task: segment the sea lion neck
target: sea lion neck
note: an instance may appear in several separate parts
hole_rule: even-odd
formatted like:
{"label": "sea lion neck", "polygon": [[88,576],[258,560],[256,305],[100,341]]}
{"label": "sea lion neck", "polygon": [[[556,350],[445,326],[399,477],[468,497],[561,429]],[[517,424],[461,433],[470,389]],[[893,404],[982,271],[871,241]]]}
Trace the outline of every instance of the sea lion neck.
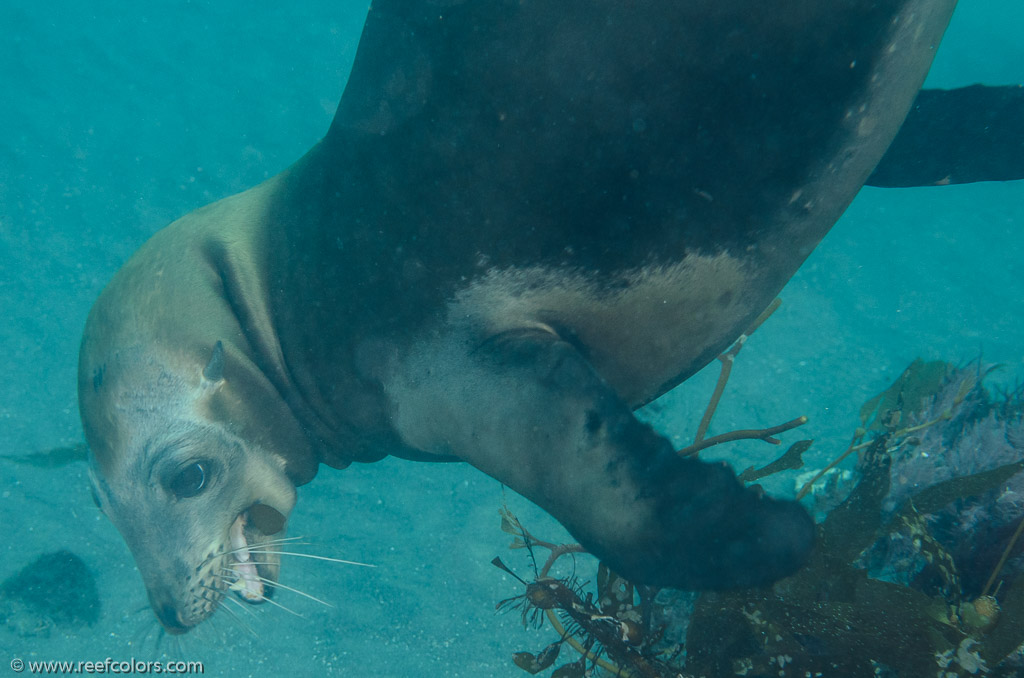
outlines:
{"label": "sea lion neck", "polygon": [[371,370],[360,368],[361,356],[370,356],[379,349],[378,339],[391,335],[389,320],[398,323],[398,308],[390,315],[379,307],[379,293],[374,292],[375,281],[388,279],[394,257],[387,254],[388,238],[380,232],[387,210],[351,177],[358,176],[355,152],[325,139],[274,180],[273,196],[260,223],[260,271],[265,283],[266,336],[272,337],[275,347],[267,355],[280,369],[279,390],[310,439],[319,461],[341,469],[354,461],[373,462],[403,449],[390,431],[383,396]]}

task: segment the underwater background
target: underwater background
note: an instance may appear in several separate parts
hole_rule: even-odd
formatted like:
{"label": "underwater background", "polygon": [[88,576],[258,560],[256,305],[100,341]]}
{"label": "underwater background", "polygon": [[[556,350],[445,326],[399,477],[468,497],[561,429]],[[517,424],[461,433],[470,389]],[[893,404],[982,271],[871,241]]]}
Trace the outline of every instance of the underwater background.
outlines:
{"label": "underwater background", "polygon": [[[270,177],[298,158],[327,130],[355,52],[367,2],[244,3],[240,2],[34,2],[7,0],[0,5],[0,534],[0,580],[7,580],[42,554],[65,549],[78,555],[94,578],[102,608],[96,620],[76,628],[28,629],[10,619],[0,626],[0,667],[8,660],[186,659],[205,662],[205,675],[522,676],[510,655],[549,643],[552,631],[523,629],[519,614],[495,614],[495,602],[521,592],[518,583],[489,563],[496,554],[524,575],[530,567],[521,553],[509,553],[497,516],[504,496],[499,483],[466,466],[392,461],[322,473],[302,490],[289,533],[308,537],[311,553],[374,563],[375,569],[286,559],[281,581],[332,603],[328,608],[292,594],[277,597],[302,618],[264,604],[241,626],[223,614],[179,642],[161,640],[134,563],[119,534],[90,500],[85,463],[26,463],[24,456],[82,442],[75,392],[78,343],[88,310],[105,282],[148,236],[180,215]],[[805,469],[820,467],[847,446],[861,403],[888,386],[915,357],[964,363],[978,356],[1004,366],[988,382],[1012,384],[1024,375],[1024,181],[910,189],[865,189],[783,292],[783,305],[740,354],[712,432],[773,425],[806,414],[811,422],[783,442],[815,438]],[[1003,85],[1024,82],[1024,5],[1017,0],[962,0],[925,86]],[[715,364],[647,409],[647,418],[682,447],[691,440],[718,373]],[[510,492],[504,498],[531,532],[555,541],[569,538],[550,518]],[[770,461],[780,450],[748,440],[714,450],[739,468]],[[767,480],[768,491],[793,495],[796,471]]]}

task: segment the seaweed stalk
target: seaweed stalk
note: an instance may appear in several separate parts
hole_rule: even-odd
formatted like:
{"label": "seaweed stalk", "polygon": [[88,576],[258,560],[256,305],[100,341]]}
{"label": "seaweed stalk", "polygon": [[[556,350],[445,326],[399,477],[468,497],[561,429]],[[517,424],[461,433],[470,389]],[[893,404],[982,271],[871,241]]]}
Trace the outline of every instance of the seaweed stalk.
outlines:
{"label": "seaweed stalk", "polygon": [[[699,424],[695,438],[694,445],[684,449],[689,450],[704,439],[730,376],[735,357],[739,353],[748,337],[776,311],[781,304],[781,298],[776,298],[769,305],[740,336],[729,350],[717,357],[722,364],[720,374],[709,403]],[[696,451],[686,453],[691,455]]]}
{"label": "seaweed stalk", "polygon": [[[920,424],[910,426],[891,432],[890,439],[894,440],[903,438],[909,435],[952,419],[955,409],[959,407],[978,381],[971,379],[965,379],[961,384],[952,405],[938,416],[933,419]],[[795,496],[797,501],[803,499],[811,490],[812,486],[830,470],[839,464],[853,452],[865,449],[873,444],[873,439],[865,442],[859,442],[867,432],[865,428],[858,428],[848,448],[825,467],[806,483]],[[902,412],[896,412],[897,422],[902,416]],[[885,413],[890,416],[894,413]]]}
{"label": "seaweed stalk", "polygon": [[839,464],[853,452],[859,449],[865,448],[871,443],[864,443],[858,444],[859,440],[863,437],[864,433],[863,429],[858,429],[846,450],[832,461],[806,482],[796,495],[796,500],[800,501],[810,492],[814,484],[823,477],[826,473]]}
{"label": "seaweed stalk", "polygon": [[1001,572],[1013,549],[1024,531],[1024,516],[1022,516],[1015,531],[988,579],[982,592],[981,597],[987,596],[993,584]]}
{"label": "seaweed stalk", "polygon": [[618,666],[600,657],[591,650],[587,648],[568,632],[567,630],[561,623],[553,609],[548,609],[544,611],[547,618],[557,633],[575,650],[586,659],[606,670],[615,676],[621,676],[624,678],[632,678],[632,673],[626,668]]}
{"label": "seaweed stalk", "polygon": [[777,446],[782,441],[772,436],[806,424],[809,419],[805,416],[801,416],[788,422],[772,427],[761,429],[750,429],[734,431],[714,436],[678,450],[679,456],[690,456],[695,455],[704,449],[723,443],[746,439],[758,439]]}

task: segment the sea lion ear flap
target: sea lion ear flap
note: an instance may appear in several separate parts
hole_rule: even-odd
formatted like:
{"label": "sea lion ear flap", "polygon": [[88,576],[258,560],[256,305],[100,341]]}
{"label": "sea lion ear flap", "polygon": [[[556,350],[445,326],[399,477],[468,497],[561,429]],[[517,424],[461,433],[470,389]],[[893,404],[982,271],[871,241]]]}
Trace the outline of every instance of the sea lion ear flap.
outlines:
{"label": "sea lion ear flap", "polygon": [[211,357],[209,361],[202,371],[203,383],[203,387],[218,387],[224,380],[224,351],[222,341],[218,340],[214,345]]}

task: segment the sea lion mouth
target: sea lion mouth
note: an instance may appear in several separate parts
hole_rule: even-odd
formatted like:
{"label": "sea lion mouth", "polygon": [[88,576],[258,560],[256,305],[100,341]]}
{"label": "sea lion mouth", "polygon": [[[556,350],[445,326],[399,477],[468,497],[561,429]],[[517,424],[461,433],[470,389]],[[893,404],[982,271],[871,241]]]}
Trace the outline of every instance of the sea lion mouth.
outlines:
{"label": "sea lion mouth", "polygon": [[280,557],[269,548],[270,537],[283,531],[286,519],[280,512],[265,504],[257,503],[240,513],[229,529],[230,557],[228,568],[236,577],[229,587],[243,600],[253,604],[260,603],[271,597],[277,581],[280,567]]}

